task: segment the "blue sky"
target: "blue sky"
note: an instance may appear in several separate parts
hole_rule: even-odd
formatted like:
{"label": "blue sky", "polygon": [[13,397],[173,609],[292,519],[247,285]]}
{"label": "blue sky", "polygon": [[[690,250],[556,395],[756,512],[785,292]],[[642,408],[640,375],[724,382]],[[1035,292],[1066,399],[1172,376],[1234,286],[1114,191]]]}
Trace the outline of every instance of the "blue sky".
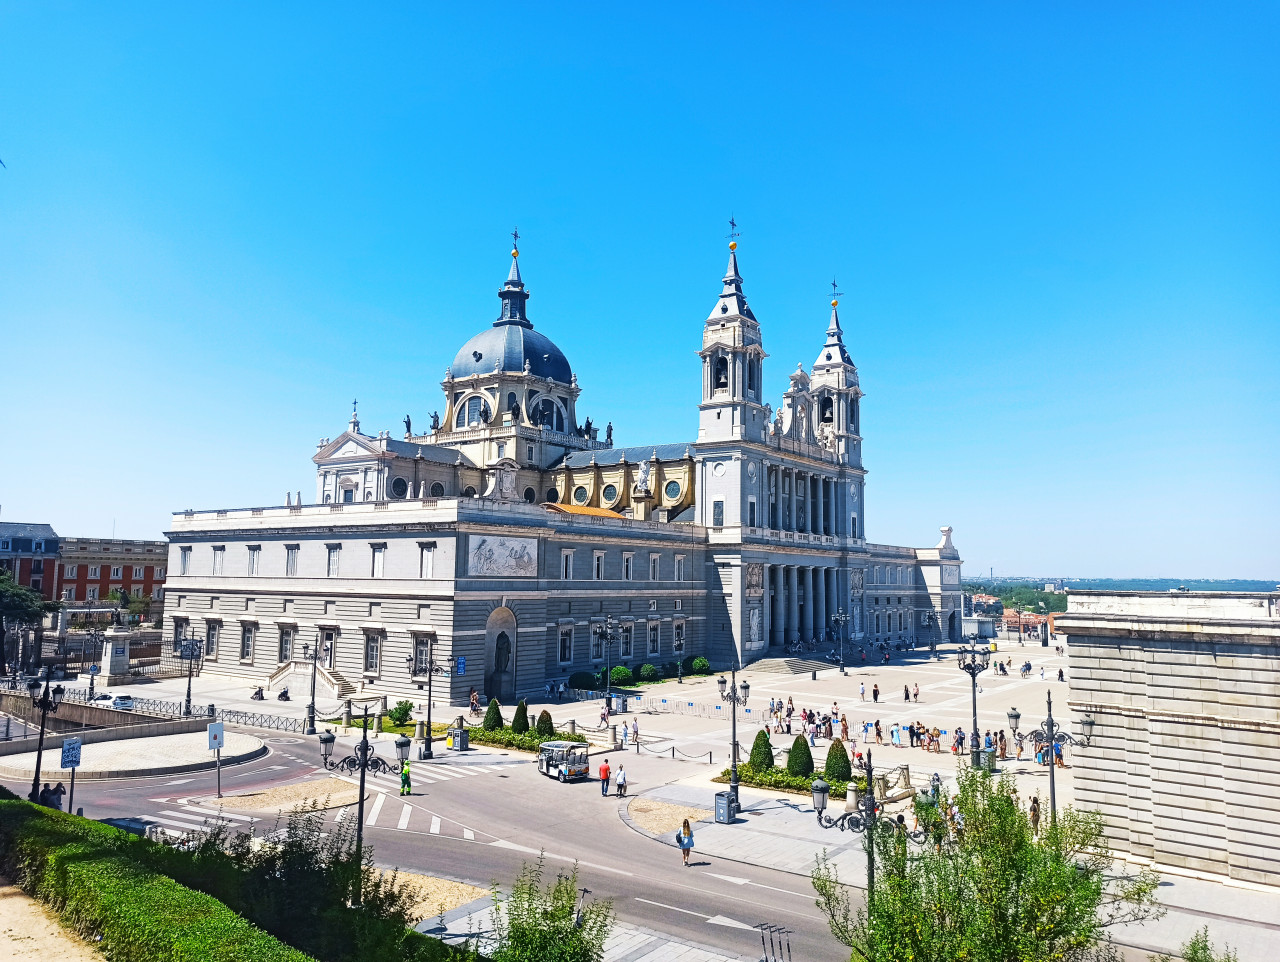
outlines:
{"label": "blue sky", "polygon": [[158,537],[173,509],[282,503],[286,489],[312,494],[314,443],[342,431],[354,396],[370,433],[442,408],[439,380],[461,343],[495,318],[513,225],[518,225],[533,323],[563,348],[584,386],[579,410],[629,445],[695,436],[700,325],[719,291],[729,213],[739,220],[745,288],[765,333],[767,391],[775,406],[797,361],[811,364],[823,340],[832,275],[840,281],[846,338],[862,379],[869,537],[878,542],[933,545],[939,524],[953,524],[970,573],[1280,578],[1277,360],[1280,356],[1280,8],[1267,4],[675,5],[641,7],[490,5],[81,5],[0,3],[0,324],[5,352],[0,519],[50,522],[63,534]]}

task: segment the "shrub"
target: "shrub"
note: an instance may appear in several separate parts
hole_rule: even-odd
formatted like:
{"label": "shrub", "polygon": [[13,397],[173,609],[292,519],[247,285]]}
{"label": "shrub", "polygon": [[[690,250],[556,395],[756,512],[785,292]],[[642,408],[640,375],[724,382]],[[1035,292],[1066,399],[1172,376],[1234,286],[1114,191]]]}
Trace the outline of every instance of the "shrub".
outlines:
{"label": "shrub", "polygon": [[662,671],[664,676],[669,679],[679,677],[680,673],[680,668],[678,662],[666,662],[662,667]]}
{"label": "shrub", "polygon": [[824,770],[824,779],[829,782],[833,780],[848,782],[852,776],[852,770],[850,760],[846,750],[839,738],[834,738],[831,743],[827,755]]}
{"label": "shrub", "polygon": [[510,727],[512,732],[516,734],[526,734],[529,730],[528,713],[526,700],[522,699],[517,705]]}
{"label": "shrub", "polygon": [[414,707],[413,702],[406,700],[402,700],[397,702],[388,714],[392,723],[398,726],[402,726],[410,723],[412,712]]}
{"label": "shrub", "polygon": [[658,681],[662,678],[662,674],[658,668],[652,664],[647,663],[642,665],[639,671],[639,676],[641,681],[650,682]]}
{"label": "shrub", "polygon": [[629,686],[634,684],[634,677],[630,669],[625,666],[620,665],[612,668],[610,678],[613,685],[624,686]]}
{"label": "shrub", "polygon": [[492,954],[493,962],[593,962],[602,958],[613,919],[612,903],[608,901],[585,901],[579,906],[578,872],[576,863],[570,872],[560,872],[550,884],[543,886],[545,855],[540,855],[536,863],[524,866],[514,885],[511,897],[503,902],[494,890],[494,932],[499,946]]}
{"label": "shrub", "polygon": [[548,740],[553,740],[555,735],[554,723],[548,710],[543,709],[538,717],[536,727],[536,733],[540,738]]}
{"label": "shrub", "polygon": [[814,763],[807,740],[804,735],[797,735],[788,757],[787,768],[788,773],[797,776],[810,776],[814,771]]}
{"label": "shrub", "polygon": [[706,675],[711,674],[711,667],[707,658],[699,656],[692,660],[692,674]]}
{"label": "shrub", "polygon": [[769,736],[767,730],[761,728],[756,735],[751,751],[749,764],[755,771],[765,771],[774,767],[775,760]]}
{"label": "shrub", "polygon": [[573,689],[586,690],[597,690],[599,686],[599,680],[598,676],[591,672],[583,671],[576,671],[571,674],[568,681],[568,687]]}
{"label": "shrub", "polygon": [[486,730],[482,727],[470,731],[470,740],[475,743],[537,753],[542,742],[550,740],[586,742],[586,736],[565,732],[553,731],[549,738],[533,731],[517,734],[507,727],[503,727],[493,730]]}
{"label": "shrub", "polygon": [[[761,771],[749,765],[738,765],[739,779],[741,784],[775,791],[780,790],[811,797],[813,777],[792,775],[784,768],[776,767]],[[827,780],[830,786],[829,797],[835,799],[845,799],[849,785],[864,786],[864,779],[856,779],[850,782]],[[730,781],[730,769],[725,769],[720,775],[712,780],[718,783],[726,783]]]}
{"label": "shrub", "polygon": [[489,702],[482,724],[483,731],[494,731],[504,727],[504,721],[501,712],[499,703],[497,699],[493,698]]}

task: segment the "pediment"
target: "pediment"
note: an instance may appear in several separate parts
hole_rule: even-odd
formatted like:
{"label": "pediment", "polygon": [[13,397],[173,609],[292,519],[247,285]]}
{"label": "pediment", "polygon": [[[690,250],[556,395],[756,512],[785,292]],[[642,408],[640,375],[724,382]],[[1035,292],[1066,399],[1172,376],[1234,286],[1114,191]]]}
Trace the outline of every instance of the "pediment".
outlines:
{"label": "pediment", "polygon": [[318,451],[314,458],[317,462],[321,461],[353,459],[365,459],[378,456],[381,452],[380,448],[367,439],[348,431],[325,447]]}

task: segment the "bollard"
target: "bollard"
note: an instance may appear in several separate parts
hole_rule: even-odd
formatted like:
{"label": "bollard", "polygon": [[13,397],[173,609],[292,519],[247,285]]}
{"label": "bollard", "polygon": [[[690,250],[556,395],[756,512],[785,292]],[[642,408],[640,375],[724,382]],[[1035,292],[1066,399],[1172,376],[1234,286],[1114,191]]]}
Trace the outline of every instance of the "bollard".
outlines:
{"label": "bollard", "polygon": [[571,718],[567,723],[567,731],[571,734],[576,734],[576,720]]}
{"label": "bollard", "polygon": [[352,719],[352,703],[350,699],[347,699],[342,714],[341,723],[343,727],[350,727]]}
{"label": "bollard", "polygon": [[384,694],[381,698],[380,709],[381,713],[386,713],[388,710],[388,696]]}
{"label": "bollard", "polygon": [[611,743],[612,750],[617,750],[619,746],[617,735],[617,724],[609,725],[610,729]]}
{"label": "bollard", "polygon": [[817,672],[818,671],[815,670],[811,671],[811,680],[816,681],[817,679]]}
{"label": "bollard", "polygon": [[415,733],[414,738],[417,740],[425,740],[425,720],[417,720],[415,728]]}
{"label": "bollard", "polygon": [[208,704],[208,715],[212,718],[216,718],[216,708],[215,704]]}
{"label": "bollard", "polygon": [[375,715],[373,728],[374,734],[380,734],[383,730],[383,714],[380,709]]}

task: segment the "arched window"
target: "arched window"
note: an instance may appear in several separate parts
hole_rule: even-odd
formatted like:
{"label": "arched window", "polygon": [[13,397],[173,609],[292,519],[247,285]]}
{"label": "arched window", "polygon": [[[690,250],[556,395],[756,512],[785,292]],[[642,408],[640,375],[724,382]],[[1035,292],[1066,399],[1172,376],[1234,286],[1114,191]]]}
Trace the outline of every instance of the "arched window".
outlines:
{"label": "arched window", "polygon": [[404,478],[397,477],[392,480],[390,486],[390,493],[393,498],[398,499],[402,499],[406,497],[408,492],[408,481]]}
{"label": "arched window", "polygon": [[434,482],[431,486],[430,490],[432,498],[439,498],[445,496],[445,490],[443,484],[439,482]]}
{"label": "arched window", "polygon": [[559,497],[557,489],[552,488],[547,491],[546,501],[550,503],[558,503]]}
{"label": "arched window", "polygon": [[467,486],[462,493],[462,497],[472,498],[476,497],[476,489],[471,486]]}
{"label": "arched window", "polygon": [[330,493],[325,493],[323,500],[325,504],[331,503],[332,499]]}
{"label": "arched window", "polygon": [[536,501],[536,491],[531,487],[525,489],[524,494],[524,501],[531,504]]}
{"label": "arched window", "polygon": [[819,418],[822,423],[833,423],[834,419],[834,409],[833,398],[825,397],[820,400],[820,413]]}
{"label": "arched window", "polygon": [[366,491],[364,501],[372,501],[374,497],[373,491]]}
{"label": "arched window", "polygon": [[728,359],[722,356],[718,356],[715,360],[714,365],[714,390],[728,390]]}
{"label": "arched window", "polygon": [[563,410],[550,398],[543,398],[534,408],[532,414],[533,423],[561,433],[565,431],[565,419]]}

